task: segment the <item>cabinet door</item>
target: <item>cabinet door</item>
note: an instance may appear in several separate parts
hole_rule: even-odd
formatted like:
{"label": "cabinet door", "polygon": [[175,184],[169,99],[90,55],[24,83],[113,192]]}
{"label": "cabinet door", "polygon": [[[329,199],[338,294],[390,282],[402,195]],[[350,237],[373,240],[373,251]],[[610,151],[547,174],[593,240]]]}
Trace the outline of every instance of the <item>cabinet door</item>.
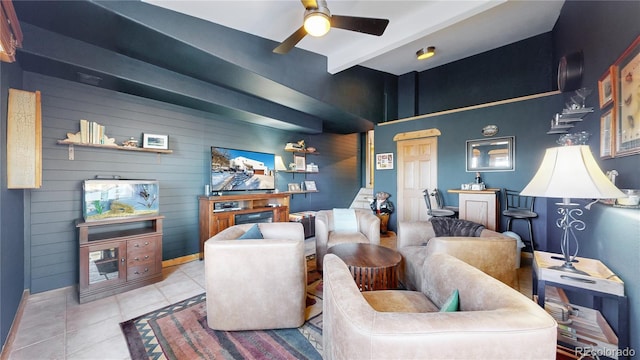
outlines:
{"label": "cabinet door", "polygon": [[84,245],[80,247],[80,289],[91,289],[114,285],[126,281],[126,242],[122,241],[113,241],[94,245],[90,244]]}
{"label": "cabinet door", "polygon": [[274,208],[273,213],[274,213],[273,220],[275,222],[288,222],[289,220],[288,207],[282,206]]}
{"label": "cabinet door", "polygon": [[459,196],[459,218],[475,222],[483,225],[488,229],[496,231],[499,227],[497,196],[494,192],[487,193],[481,193],[475,194],[469,193],[461,193]]}
{"label": "cabinet door", "polygon": [[215,235],[225,229],[234,225],[234,215],[231,213],[220,213],[212,215],[211,227],[210,232],[211,236]]}

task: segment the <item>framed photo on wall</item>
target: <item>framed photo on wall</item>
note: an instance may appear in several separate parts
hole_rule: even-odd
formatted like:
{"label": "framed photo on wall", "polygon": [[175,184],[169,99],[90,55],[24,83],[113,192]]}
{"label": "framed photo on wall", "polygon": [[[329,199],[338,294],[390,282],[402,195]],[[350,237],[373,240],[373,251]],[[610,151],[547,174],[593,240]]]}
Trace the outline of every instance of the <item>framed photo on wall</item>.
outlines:
{"label": "framed photo on wall", "polygon": [[376,154],[376,170],[390,170],[394,168],[393,157],[393,153],[379,153],[381,154]]}
{"label": "framed photo on wall", "polygon": [[143,133],[143,148],[160,149],[168,149],[168,135],[162,135]]}
{"label": "framed photo on wall", "polygon": [[614,65],[616,69],[616,79],[618,91],[616,95],[617,102],[616,106],[617,110],[616,122],[614,128],[616,132],[615,141],[615,156],[622,156],[640,153],[640,35],[619,58]]}
{"label": "framed photo on wall", "polygon": [[614,149],[613,148],[614,143],[613,138],[613,127],[615,115],[615,108],[613,108],[601,115],[600,136],[600,158],[612,158]]}
{"label": "framed photo on wall", "polygon": [[611,66],[601,77],[598,82],[598,88],[599,102],[600,110],[610,105],[614,102],[615,92],[615,78],[614,80],[615,72],[615,67]]}

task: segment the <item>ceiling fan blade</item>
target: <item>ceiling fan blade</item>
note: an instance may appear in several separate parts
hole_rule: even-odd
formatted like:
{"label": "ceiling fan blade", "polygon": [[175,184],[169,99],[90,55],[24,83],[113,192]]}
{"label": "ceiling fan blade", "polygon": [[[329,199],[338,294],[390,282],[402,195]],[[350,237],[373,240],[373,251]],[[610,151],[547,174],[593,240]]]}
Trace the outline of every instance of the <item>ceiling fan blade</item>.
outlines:
{"label": "ceiling fan blade", "polygon": [[307,9],[311,9],[309,8],[316,9],[318,8],[318,4],[316,0],[301,0],[302,3],[306,10]]}
{"label": "ceiling fan blade", "polygon": [[286,39],[278,46],[273,50],[274,53],[283,54],[287,53],[300,41],[305,37],[307,33],[303,26],[296,31]]}
{"label": "ceiling fan blade", "polygon": [[386,19],[368,18],[347,16],[335,15],[331,15],[331,28],[337,28],[364,33],[379,36],[383,34],[390,20]]}

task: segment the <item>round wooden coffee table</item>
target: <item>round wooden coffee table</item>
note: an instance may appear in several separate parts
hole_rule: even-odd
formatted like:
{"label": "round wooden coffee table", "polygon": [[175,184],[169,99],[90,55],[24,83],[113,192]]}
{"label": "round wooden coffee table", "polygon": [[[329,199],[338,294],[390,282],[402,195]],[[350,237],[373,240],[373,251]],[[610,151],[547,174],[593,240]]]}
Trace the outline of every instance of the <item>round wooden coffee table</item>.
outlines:
{"label": "round wooden coffee table", "polygon": [[344,261],[350,270],[356,283],[361,291],[392,289],[398,288],[398,280],[397,267],[401,260],[400,253],[392,249],[377,245],[357,243],[344,243],[330,247],[327,252],[329,254],[334,254]]}

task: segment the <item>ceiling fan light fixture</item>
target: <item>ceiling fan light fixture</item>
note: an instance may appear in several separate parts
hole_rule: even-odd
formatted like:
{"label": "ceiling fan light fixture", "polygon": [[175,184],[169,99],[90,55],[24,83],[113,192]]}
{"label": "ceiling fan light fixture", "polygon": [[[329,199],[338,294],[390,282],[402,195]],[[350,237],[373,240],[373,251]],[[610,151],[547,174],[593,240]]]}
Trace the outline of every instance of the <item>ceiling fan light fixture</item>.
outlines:
{"label": "ceiling fan light fixture", "polygon": [[434,46],[430,46],[426,48],[423,48],[417,51],[416,54],[418,60],[422,60],[427,59],[435,55],[435,48]]}
{"label": "ceiling fan light fixture", "polygon": [[330,28],[330,16],[319,10],[315,11],[312,11],[305,15],[304,24],[304,28],[307,33],[312,36],[319,37],[323,36],[329,32]]}

